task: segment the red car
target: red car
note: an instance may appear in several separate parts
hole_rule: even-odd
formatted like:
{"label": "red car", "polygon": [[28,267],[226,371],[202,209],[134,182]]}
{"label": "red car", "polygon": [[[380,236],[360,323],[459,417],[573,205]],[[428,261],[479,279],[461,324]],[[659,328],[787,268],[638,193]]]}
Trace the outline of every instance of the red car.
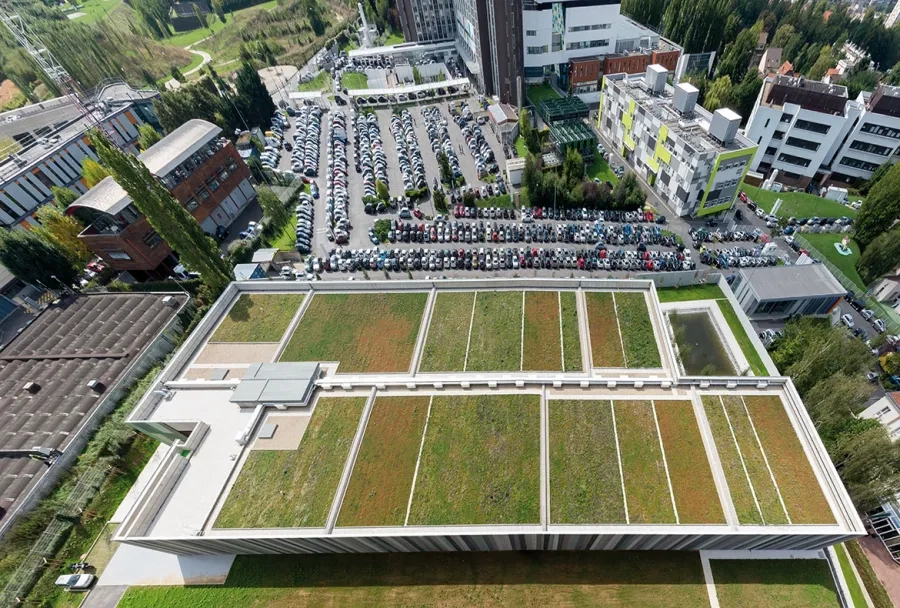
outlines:
{"label": "red car", "polygon": [[746,203],[748,199],[748,198],[745,192],[744,191],[740,191],[739,193],[739,197],[741,201]]}
{"label": "red car", "polygon": [[413,215],[418,219],[422,219],[423,218],[423,214],[420,209],[416,208],[415,207],[412,211]]}

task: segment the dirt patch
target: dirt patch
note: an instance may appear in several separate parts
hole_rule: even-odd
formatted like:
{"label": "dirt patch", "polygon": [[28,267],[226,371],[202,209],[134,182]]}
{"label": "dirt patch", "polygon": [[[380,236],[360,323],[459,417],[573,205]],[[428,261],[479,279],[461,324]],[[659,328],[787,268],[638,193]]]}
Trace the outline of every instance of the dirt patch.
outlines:
{"label": "dirt patch", "polygon": [[203,364],[225,364],[271,362],[277,352],[279,344],[275,343],[209,343],[201,352],[194,363]]}
{"label": "dirt patch", "polygon": [[267,439],[257,437],[252,446],[251,450],[297,450],[310,420],[310,415],[270,415],[264,419],[264,424],[278,425],[273,437]]}
{"label": "dirt patch", "polygon": [[532,291],[525,294],[524,344],[523,363],[523,370],[532,371],[558,371],[562,369],[562,360],[560,335],[559,304],[559,296],[558,292]]}
{"label": "dirt patch", "polygon": [[625,368],[625,362],[612,293],[606,292],[584,292],[587,307],[588,323],[591,342],[592,358],[592,366],[596,368]]}
{"label": "dirt patch", "polygon": [[15,84],[11,80],[7,79],[0,82],[0,107],[4,106],[15,99],[18,96],[22,96],[21,92]]}

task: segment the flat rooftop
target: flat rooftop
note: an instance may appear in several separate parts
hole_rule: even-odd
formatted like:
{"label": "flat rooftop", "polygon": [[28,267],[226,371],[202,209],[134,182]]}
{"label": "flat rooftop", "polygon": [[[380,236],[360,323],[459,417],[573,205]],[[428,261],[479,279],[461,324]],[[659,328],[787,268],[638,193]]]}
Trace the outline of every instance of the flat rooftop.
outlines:
{"label": "flat rooftop", "polygon": [[[169,398],[150,393],[128,422],[156,433],[167,426],[190,444],[192,429],[205,434],[189,451],[174,443],[163,465],[181,481],[150,488],[119,529],[119,541],[197,543],[249,538],[369,539],[400,535],[471,534],[619,534],[608,549],[625,542],[620,534],[669,534],[675,525],[685,535],[823,535],[832,538],[861,533],[862,527],[789,380],[751,376],[688,378],[681,375],[669,323],[650,284],[643,281],[514,280],[365,283],[348,289],[346,283],[285,283],[272,292],[244,291],[236,283],[161,376]],[[317,362],[323,371],[310,404],[301,407],[242,408],[230,401],[236,386],[262,362]],[[722,320],[723,349],[737,343]]]}
{"label": "flat rooftop", "polygon": [[748,282],[760,300],[773,300],[803,297],[817,297],[840,296],[848,292],[823,264],[806,264],[804,265],[778,266],[749,270],[740,270],[741,280]]}
{"label": "flat rooftop", "polygon": [[[172,307],[162,303],[166,294],[131,293],[127,294],[100,294],[66,298],[46,309],[20,334],[0,351],[0,418],[4,432],[0,436],[0,451],[26,451],[37,446],[65,451],[110,391],[178,312],[185,299],[183,294],[172,294],[180,306]],[[39,480],[48,468],[40,462],[11,454],[0,458],[0,518],[14,511],[19,501]],[[97,393],[86,385],[93,379],[104,384],[105,390]],[[33,392],[26,391],[25,386],[30,381],[39,387]]]}
{"label": "flat rooftop", "polygon": [[151,173],[158,176],[164,176],[209,142],[223,130],[215,124],[199,119],[191,119],[180,126],[138,156]]}

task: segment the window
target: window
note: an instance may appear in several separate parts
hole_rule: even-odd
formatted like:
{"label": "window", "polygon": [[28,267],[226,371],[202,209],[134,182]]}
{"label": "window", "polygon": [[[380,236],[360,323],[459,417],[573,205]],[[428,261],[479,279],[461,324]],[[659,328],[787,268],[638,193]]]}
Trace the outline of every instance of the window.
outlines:
{"label": "window", "polygon": [[781,131],[775,131],[773,135],[773,139],[777,140],[781,140],[784,138],[785,132]]}
{"label": "window", "polygon": [[785,114],[780,118],[780,122],[787,123],[792,121],[794,117],[793,115]]}
{"label": "window", "polygon": [[155,248],[157,246],[162,242],[162,238],[158,234],[156,231],[152,229],[142,237],[142,241],[151,249]]}
{"label": "window", "polygon": [[895,139],[900,139],[900,130],[884,126],[871,123],[864,123],[860,130],[863,132],[890,138]]}
{"label": "window", "polygon": [[765,128],[767,128],[770,122],[770,119],[766,119],[766,121],[764,127]]}
{"label": "window", "polygon": [[216,176],[214,176],[206,180],[207,185],[211,191],[216,191],[220,187],[220,183]]}
{"label": "window", "polygon": [[117,260],[132,260],[131,256],[123,250],[116,249],[112,250],[104,250],[104,252],[110,259]]}
{"label": "window", "polygon": [[531,46],[527,47],[527,54],[533,55],[538,54],[543,54],[548,52],[548,48],[547,44],[542,46]]}
{"label": "window", "polygon": [[220,182],[223,182],[227,180],[230,174],[229,173],[225,168],[221,168],[218,174],[218,178]]}
{"label": "window", "polygon": [[870,172],[873,172],[878,169],[879,165],[874,163],[864,161],[851,157],[845,156],[840,159],[840,164]]}
{"label": "window", "polygon": [[779,161],[785,162],[797,165],[804,167],[807,167],[811,164],[809,159],[783,153],[778,156]]}
{"label": "window", "polygon": [[197,191],[196,195],[198,200],[202,202],[208,199],[210,195],[209,191],[205,187],[200,187]]}
{"label": "window", "polygon": [[766,148],[765,155],[773,155],[777,152],[777,148],[772,146],[770,146]]}
{"label": "window", "polygon": [[612,24],[608,23],[602,24],[597,24],[577,26],[572,26],[568,28],[568,32],[578,32],[596,30],[610,29]]}
{"label": "window", "polygon": [[609,46],[610,43],[608,39],[598,39],[598,40],[574,42],[575,43],[569,43],[565,46],[567,50],[574,50],[588,48],[597,48],[602,47]]}
{"label": "window", "polygon": [[190,198],[185,204],[186,209],[190,212],[196,209],[199,205],[199,204],[195,198]]}
{"label": "window", "polygon": [[850,148],[855,150],[859,150],[865,152],[885,156],[889,156],[894,150],[890,148],[857,140],[851,143]]}
{"label": "window", "polygon": [[537,36],[537,31],[535,30],[526,30],[526,36]]}
{"label": "window", "polygon": [[820,146],[820,143],[815,142],[794,137],[788,137],[787,144],[794,147],[801,148],[813,151],[817,151]]}
{"label": "window", "polygon": [[237,166],[236,162],[232,159],[227,164],[227,169],[229,173],[233,173],[237,170]]}
{"label": "window", "polygon": [[796,121],[795,126],[800,129],[818,133],[825,134],[830,130],[830,126],[825,124],[817,123],[801,119]]}

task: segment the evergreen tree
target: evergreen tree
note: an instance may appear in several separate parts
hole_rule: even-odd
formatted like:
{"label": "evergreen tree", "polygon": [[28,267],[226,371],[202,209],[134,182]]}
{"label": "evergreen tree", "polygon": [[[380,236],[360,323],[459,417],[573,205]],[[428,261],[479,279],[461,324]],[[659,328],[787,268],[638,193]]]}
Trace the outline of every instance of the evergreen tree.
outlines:
{"label": "evergreen tree", "polygon": [[108,176],[109,172],[102,166],[90,157],[86,157],[82,163],[82,174],[88,188],[92,188],[98,183]]}
{"label": "evergreen tree", "polygon": [[158,132],[150,123],[144,123],[138,127],[139,134],[138,139],[138,144],[141,150],[145,151],[162,139],[161,135]]}
{"label": "evergreen tree", "polygon": [[0,262],[18,278],[29,284],[41,284],[56,291],[61,283],[68,286],[75,282],[77,271],[71,260],[55,245],[32,231],[22,229],[0,230]]}
{"label": "evergreen tree", "polygon": [[224,24],[227,22],[224,7],[222,0],[213,0],[212,4],[212,8],[220,22]]}
{"label": "evergreen tree", "polygon": [[266,187],[262,187],[257,190],[257,198],[263,213],[276,228],[280,228],[286,225],[291,219],[291,213],[286,206],[272,190]]}
{"label": "evergreen tree", "polygon": [[855,240],[864,248],[870,244],[878,236],[889,229],[900,215],[900,164],[895,164],[881,180],[871,188],[868,196],[860,209],[854,224],[856,229]]}
{"label": "evergreen tree", "polygon": [[65,210],[67,208],[78,199],[80,195],[68,188],[55,186],[51,186],[51,192],[53,193],[54,201],[61,210]]}
{"label": "evergreen tree", "polygon": [[100,157],[124,190],[128,193],[137,209],[142,213],[153,228],[179,256],[183,265],[191,270],[199,272],[204,283],[214,292],[219,292],[226,287],[231,278],[231,272],[220,257],[220,252],[215,242],[207,236],[194,218],[165,188],[136,157],[117,148],[100,131],[91,131],[91,140]]}
{"label": "evergreen tree", "polygon": [[868,284],[881,278],[896,268],[900,263],[900,228],[895,228],[876,237],[866,248],[856,263],[856,267],[863,281]]}
{"label": "evergreen tree", "polygon": [[78,220],[66,214],[55,205],[44,205],[35,211],[35,217],[40,224],[32,229],[35,233],[54,245],[69,259],[72,264],[79,268],[83,267],[91,258],[92,254],[78,236],[85,228]]}
{"label": "evergreen tree", "polygon": [[380,179],[376,179],[376,184],[375,182],[377,197],[386,203],[390,197],[388,188],[386,184]]}
{"label": "evergreen tree", "polygon": [[236,87],[237,95],[236,102],[249,126],[257,126],[264,127],[268,126],[276,110],[275,104],[257,72],[249,62],[243,62],[236,75]]}

